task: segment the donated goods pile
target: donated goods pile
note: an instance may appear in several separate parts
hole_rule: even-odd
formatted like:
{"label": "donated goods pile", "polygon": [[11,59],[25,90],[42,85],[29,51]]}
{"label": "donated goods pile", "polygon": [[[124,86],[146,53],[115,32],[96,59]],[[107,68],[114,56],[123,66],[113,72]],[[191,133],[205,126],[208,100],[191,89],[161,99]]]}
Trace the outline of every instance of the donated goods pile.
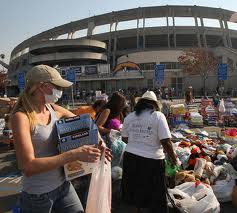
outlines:
{"label": "donated goods pile", "polygon": [[211,106],[207,106],[205,109],[205,123],[208,125],[215,125],[213,126],[217,125],[218,117],[216,111],[214,107],[210,105]]}
{"label": "donated goods pile", "polygon": [[191,112],[190,115],[190,125],[196,127],[202,127],[203,125],[203,116],[201,115],[197,112]]}
{"label": "donated goods pile", "polygon": [[191,105],[178,104],[170,105],[168,119],[169,117],[169,124],[173,127],[177,126],[181,124],[189,124],[190,127],[203,127],[203,125],[214,126],[220,125],[223,126],[223,125],[229,127],[237,127],[237,108],[236,104],[230,101],[224,101],[223,98],[220,102],[218,107],[214,107],[212,100],[208,99],[202,99],[200,104],[189,104]]}
{"label": "donated goods pile", "polygon": [[[91,118],[89,114],[83,114],[83,115],[70,118],[61,119],[56,122],[57,131],[58,135],[58,148],[61,153],[77,148],[84,145],[89,145],[98,144],[98,130],[94,122]],[[78,161],[67,163],[64,167],[65,174],[67,181],[75,178],[81,176],[91,173],[94,167],[95,167],[95,163],[90,163]]]}
{"label": "donated goods pile", "polygon": [[237,124],[237,110],[236,105],[229,101],[226,101],[224,104],[225,108],[225,112],[223,113],[224,121],[225,126],[233,127],[234,125],[236,128]]}
{"label": "donated goods pile", "polygon": [[186,113],[186,110],[184,104],[177,104],[175,105],[171,105],[170,108],[170,121],[171,125],[175,126],[181,124],[185,124],[186,122],[184,118]]}
{"label": "donated goods pile", "polygon": [[218,138],[212,136],[215,134],[204,131],[194,132],[187,128],[181,128],[173,129],[172,134],[172,138],[173,146],[178,158],[181,163],[181,167],[175,169],[176,173],[165,173],[169,176],[173,176],[175,180],[175,187],[169,190],[169,194],[178,208],[183,212],[197,213],[202,212],[220,212],[220,206],[219,202],[225,202],[232,201],[233,205],[237,207],[237,188],[236,184],[237,176],[237,129],[235,128],[222,131],[224,133]]}

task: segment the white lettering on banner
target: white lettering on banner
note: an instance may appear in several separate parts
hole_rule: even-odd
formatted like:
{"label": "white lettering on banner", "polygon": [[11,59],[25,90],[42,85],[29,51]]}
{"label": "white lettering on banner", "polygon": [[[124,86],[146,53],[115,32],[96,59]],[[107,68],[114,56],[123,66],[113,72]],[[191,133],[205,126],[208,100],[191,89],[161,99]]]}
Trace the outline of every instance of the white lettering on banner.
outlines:
{"label": "white lettering on banner", "polygon": [[16,184],[20,182],[22,178],[22,176],[17,178],[16,178],[10,181],[9,183],[16,183]]}
{"label": "white lettering on banner", "polygon": [[0,183],[4,182],[6,180],[10,180],[8,179],[12,180],[14,178],[12,177],[6,177],[2,179],[0,179]]}
{"label": "white lettering on banner", "polygon": [[22,177],[23,176],[10,176],[8,177],[0,178],[0,183],[16,183],[17,184],[21,181]]}

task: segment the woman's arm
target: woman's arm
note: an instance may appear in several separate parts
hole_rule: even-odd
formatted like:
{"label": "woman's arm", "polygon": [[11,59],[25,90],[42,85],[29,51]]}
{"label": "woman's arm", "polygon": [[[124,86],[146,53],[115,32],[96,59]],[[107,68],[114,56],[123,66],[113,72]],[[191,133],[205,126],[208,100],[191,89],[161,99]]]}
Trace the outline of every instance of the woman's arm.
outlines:
{"label": "woman's arm", "polygon": [[110,133],[110,130],[104,127],[104,125],[106,122],[108,118],[110,113],[110,109],[106,109],[104,110],[103,110],[96,122],[97,125],[100,133],[102,134],[106,134]]}
{"label": "woman's arm", "polygon": [[71,117],[76,116],[75,114],[64,108],[56,104],[51,104],[51,105],[56,113],[59,119],[63,118],[67,118]]}
{"label": "woman's arm", "polygon": [[100,150],[92,146],[84,146],[55,156],[49,157],[36,158],[34,154],[34,149],[32,144],[30,130],[30,126],[28,118],[25,114],[21,112],[16,112],[12,117],[12,125],[13,135],[15,143],[16,151],[17,158],[23,172],[26,176],[30,176],[55,169],[60,167],[69,162],[77,160],[89,162],[94,162],[99,160],[101,154]]}
{"label": "woman's arm", "polygon": [[171,138],[166,138],[168,139],[164,139],[160,141],[162,145],[165,152],[167,153],[168,157],[169,160],[172,165],[176,165],[177,163],[177,157],[173,149],[172,143],[170,139]]}

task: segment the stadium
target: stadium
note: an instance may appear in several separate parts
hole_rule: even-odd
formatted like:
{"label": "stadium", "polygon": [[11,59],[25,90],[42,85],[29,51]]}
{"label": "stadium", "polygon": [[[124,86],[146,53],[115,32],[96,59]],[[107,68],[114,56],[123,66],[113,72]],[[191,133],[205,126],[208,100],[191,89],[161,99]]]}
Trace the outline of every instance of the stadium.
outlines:
{"label": "stadium", "polygon": [[[38,34],[24,41],[14,48],[12,52],[9,67],[9,77],[11,81],[12,94],[17,91],[18,77],[19,72],[27,72],[31,66],[39,64],[46,64],[56,67],[60,70],[62,76],[66,78],[68,70],[72,69],[76,72],[75,87],[76,91],[87,90],[103,90],[109,93],[115,90],[134,88],[138,90],[155,87],[154,78],[154,66],[157,64],[165,64],[165,80],[162,86],[173,88],[176,95],[182,95],[187,86],[191,85],[198,94],[202,89],[202,77],[195,75],[188,75],[182,72],[181,66],[178,61],[178,57],[183,54],[184,49],[196,47],[203,48],[209,51],[212,51],[217,58],[219,63],[228,63],[228,79],[223,82],[226,90],[232,90],[236,88],[237,76],[237,30],[236,23],[231,22],[231,18],[235,12],[219,8],[215,8],[196,6],[167,6],[146,7],[142,7],[103,14],[90,17],[65,24],[48,30]],[[217,74],[213,73],[207,80],[207,89],[211,94],[218,84]]]}

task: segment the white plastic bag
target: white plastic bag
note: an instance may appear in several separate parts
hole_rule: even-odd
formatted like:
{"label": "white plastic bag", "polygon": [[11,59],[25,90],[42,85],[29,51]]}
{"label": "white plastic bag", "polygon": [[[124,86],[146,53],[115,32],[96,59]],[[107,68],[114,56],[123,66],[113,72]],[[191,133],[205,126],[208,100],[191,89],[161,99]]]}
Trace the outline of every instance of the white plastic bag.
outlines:
{"label": "white plastic bag", "polygon": [[[174,189],[170,189],[168,190],[171,197],[174,201],[176,205],[181,207],[180,208],[181,212],[190,213],[219,213],[220,211],[220,205],[215,196],[210,186],[207,186],[201,183],[197,185],[196,184],[196,183],[191,182],[187,182],[175,187]],[[175,195],[179,195],[184,199],[177,199],[176,200]]]}
{"label": "white plastic bag", "polygon": [[103,153],[102,158],[98,164],[98,165],[92,173],[92,175],[89,190],[87,201],[86,209],[86,213],[111,213],[111,166],[110,162],[105,162],[105,153],[104,155]]}
{"label": "white plastic bag", "polygon": [[222,98],[219,104],[219,111],[220,113],[224,113],[226,111],[224,103],[224,101]]}
{"label": "white plastic bag", "polygon": [[216,181],[215,185],[212,186],[213,191],[217,198],[219,202],[228,202],[232,200],[232,194],[235,184],[235,180],[233,179],[228,175],[227,179],[226,180]]}
{"label": "white plastic bag", "polygon": [[112,150],[113,159],[112,160],[112,167],[116,166],[120,166],[123,156],[124,151],[126,147],[126,142],[125,144],[122,140],[121,133],[119,131],[110,129],[112,130],[111,131],[109,135],[109,139],[111,143],[110,145],[110,149]]}

